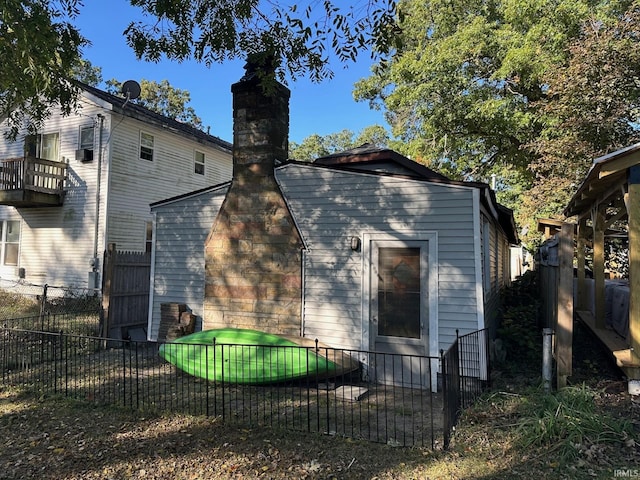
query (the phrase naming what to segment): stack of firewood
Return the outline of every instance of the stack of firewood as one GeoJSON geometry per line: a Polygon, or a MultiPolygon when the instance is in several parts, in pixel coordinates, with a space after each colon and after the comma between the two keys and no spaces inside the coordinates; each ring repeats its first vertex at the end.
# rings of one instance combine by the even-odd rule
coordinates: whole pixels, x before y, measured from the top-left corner
{"type": "Polygon", "coordinates": [[[158,341],[170,341],[194,332],[195,328],[195,322],[196,316],[187,310],[186,304],[170,303],[161,303],[161,317],[158,337],[158,341]]]}

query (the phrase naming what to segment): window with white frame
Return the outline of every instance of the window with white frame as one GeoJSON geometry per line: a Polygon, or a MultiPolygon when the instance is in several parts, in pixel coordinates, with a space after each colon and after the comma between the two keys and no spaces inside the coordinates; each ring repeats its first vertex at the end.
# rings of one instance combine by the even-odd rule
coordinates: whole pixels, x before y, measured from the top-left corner
{"type": "Polygon", "coordinates": [[[195,151],[194,160],[194,171],[196,174],[203,175],[205,174],[205,155],[204,153],[199,151],[195,151]]]}
{"type": "Polygon", "coordinates": [[[79,144],[79,149],[83,149],[94,150],[94,129],[92,125],[88,126],[80,127],[79,144]]]}
{"type": "Polygon", "coordinates": [[[59,132],[43,134],[32,134],[25,136],[25,143],[24,147],[25,151],[25,155],[33,157],[55,161],[58,161],[59,155],[59,132]]]}
{"type": "Polygon", "coordinates": [[[154,157],[154,136],[144,132],[140,132],[140,158],[149,161],[153,161],[154,157]]]}
{"type": "Polygon", "coordinates": [[[20,238],[20,221],[4,220],[5,221],[0,220],[0,265],[5,266],[18,266],[18,258],[20,238]]]}

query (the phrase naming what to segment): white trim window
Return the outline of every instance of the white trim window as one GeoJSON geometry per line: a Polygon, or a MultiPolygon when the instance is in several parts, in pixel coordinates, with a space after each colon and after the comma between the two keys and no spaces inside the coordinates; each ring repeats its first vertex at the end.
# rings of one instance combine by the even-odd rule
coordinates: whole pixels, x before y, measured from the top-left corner
{"type": "Polygon", "coordinates": [[[154,136],[145,132],[140,131],[140,158],[144,160],[153,161],[154,157],[154,136]]]}
{"type": "Polygon", "coordinates": [[[79,144],[78,148],[81,149],[94,150],[94,129],[93,125],[89,126],[81,126],[79,136],[79,144]]]}
{"type": "Polygon", "coordinates": [[[0,266],[17,266],[18,264],[20,237],[20,221],[14,220],[0,220],[0,266]]]}
{"type": "Polygon", "coordinates": [[[58,131],[53,133],[43,134],[31,134],[25,136],[25,143],[24,145],[25,155],[32,157],[54,161],[58,161],[59,155],[59,135],[58,131]]]}
{"type": "Polygon", "coordinates": [[[200,175],[205,175],[205,154],[202,152],[196,150],[194,153],[194,173],[200,175]]]}

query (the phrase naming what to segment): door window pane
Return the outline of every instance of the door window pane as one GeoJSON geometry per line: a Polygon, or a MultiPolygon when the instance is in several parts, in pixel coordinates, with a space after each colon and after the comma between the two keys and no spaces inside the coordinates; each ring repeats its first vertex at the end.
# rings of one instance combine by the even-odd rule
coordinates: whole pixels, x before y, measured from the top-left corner
{"type": "Polygon", "coordinates": [[[379,248],[378,257],[378,335],[385,336],[415,338],[420,338],[420,248],[379,248]]]}
{"type": "Polygon", "coordinates": [[[54,161],[57,161],[59,156],[59,135],[56,131],[56,133],[37,135],[29,135],[25,136],[25,143],[24,147],[25,155],[54,161]]]}

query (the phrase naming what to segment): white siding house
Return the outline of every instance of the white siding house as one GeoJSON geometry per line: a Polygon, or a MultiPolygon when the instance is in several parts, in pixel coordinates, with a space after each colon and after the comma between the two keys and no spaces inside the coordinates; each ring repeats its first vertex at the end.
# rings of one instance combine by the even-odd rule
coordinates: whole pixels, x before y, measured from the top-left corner
{"type": "Polygon", "coordinates": [[[154,340],[158,339],[162,303],[176,303],[185,304],[191,308],[196,316],[197,326],[200,330],[202,323],[202,307],[204,299],[205,274],[203,256],[204,245],[212,224],[217,216],[228,189],[228,183],[185,195],[169,201],[157,203],[152,209],[154,220],[154,247],[152,251],[152,268],[151,305],[150,318],[154,319],[148,327],[148,337],[154,340]]]}
{"type": "MultiPolygon", "coordinates": [[[[496,311],[499,290],[510,278],[507,245],[518,243],[511,211],[499,205],[487,184],[453,181],[393,151],[366,145],[307,163],[285,161],[289,91],[280,85],[275,95],[265,95],[256,76],[249,73],[231,88],[234,95],[234,124],[233,179],[228,183],[151,204],[156,221],[152,254],[152,279],[148,333],[150,340],[167,340],[160,333],[171,319],[162,317],[163,304],[180,303],[198,318],[202,328],[239,327],[316,339],[330,347],[378,353],[431,356],[432,373],[437,370],[439,353],[461,335],[489,327],[496,311]]],[[[386,377],[397,366],[367,364],[366,354],[358,354],[369,372],[386,377]]],[[[402,364],[411,375],[426,376],[426,359],[414,364],[402,364]]],[[[436,376],[431,375],[431,388],[436,388],[436,376]]]]}
{"type": "MultiPolygon", "coordinates": [[[[454,341],[457,329],[460,335],[492,326],[488,320],[495,318],[499,288],[509,282],[509,244],[514,242],[514,234],[497,210],[494,197],[486,185],[423,177],[410,171],[398,174],[399,165],[388,159],[374,171],[367,171],[368,162],[337,166],[288,162],[276,168],[275,176],[304,243],[302,267],[303,287],[301,335],[337,348],[436,356],[454,341]],[[413,333],[399,343],[386,344],[382,335],[377,335],[382,286],[378,285],[380,257],[385,249],[419,249],[420,267],[419,320],[413,333]],[[395,173],[380,172],[386,166],[395,173]]],[[[152,304],[148,328],[150,339],[157,340],[160,321],[160,305],[166,302],[185,303],[202,325],[205,277],[203,254],[204,245],[228,189],[227,184],[151,205],[155,218],[155,245],[153,257],[152,304]]]]}
{"type": "MultiPolygon", "coordinates": [[[[116,243],[118,250],[143,252],[150,249],[152,220],[149,204],[171,195],[177,195],[229,180],[232,172],[231,144],[92,87],[82,86],[79,112],[64,117],[55,108],[36,137],[20,134],[15,141],[0,139],[0,279],[14,281],[21,278],[30,283],[93,288],[100,286],[102,255],[108,243],[116,243]],[[54,170],[64,172],[55,185],[49,181],[45,189],[30,185],[54,170]],[[30,176],[31,167],[44,172],[30,176]]],[[[7,127],[5,122],[0,127],[0,133],[6,133],[7,127]]]]}

